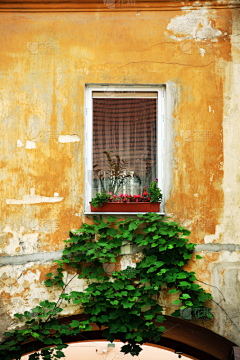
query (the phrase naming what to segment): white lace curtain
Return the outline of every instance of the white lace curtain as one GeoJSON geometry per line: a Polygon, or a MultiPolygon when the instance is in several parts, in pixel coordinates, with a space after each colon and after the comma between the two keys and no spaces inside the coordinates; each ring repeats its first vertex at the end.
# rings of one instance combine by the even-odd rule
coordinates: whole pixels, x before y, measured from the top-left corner
{"type": "Polygon", "coordinates": [[[143,190],[143,186],[148,185],[156,176],[156,153],[157,149],[156,134],[156,118],[157,98],[141,98],[93,98],[93,197],[98,192],[106,191],[118,195],[121,193],[125,193],[133,195],[142,194],[143,190]]]}

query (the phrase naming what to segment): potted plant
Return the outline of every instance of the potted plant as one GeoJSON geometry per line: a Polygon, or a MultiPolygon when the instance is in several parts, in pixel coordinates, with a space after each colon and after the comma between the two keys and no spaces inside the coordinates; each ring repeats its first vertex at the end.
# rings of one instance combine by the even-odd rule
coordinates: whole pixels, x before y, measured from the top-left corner
{"type": "Polygon", "coordinates": [[[150,186],[144,186],[142,195],[121,194],[117,196],[111,192],[107,193],[105,191],[101,193],[97,193],[90,203],[92,212],[155,212],[159,212],[160,200],[162,199],[162,195],[160,190],[157,185],[158,179],[155,179],[155,181],[151,182],[150,186]]]}
{"type": "MultiPolygon", "coordinates": [[[[103,151],[103,153],[106,157],[108,169],[105,172],[105,176],[108,180],[108,189],[110,193],[117,194],[124,184],[126,184],[128,180],[132,177],[130,173],[127,169],[130,160],[120,158],[120,155],[113,155],[112,151],[106,152],[108,151],[103,151]]],[[[103,192],[107,193],[104,182],[104,178],[101,169],[98,168],[98,164],[93,165],[93,171],[94,175],[99,181],[103,192]]],[[[140,178],[134,174],[133,177],[140,178]]]]}

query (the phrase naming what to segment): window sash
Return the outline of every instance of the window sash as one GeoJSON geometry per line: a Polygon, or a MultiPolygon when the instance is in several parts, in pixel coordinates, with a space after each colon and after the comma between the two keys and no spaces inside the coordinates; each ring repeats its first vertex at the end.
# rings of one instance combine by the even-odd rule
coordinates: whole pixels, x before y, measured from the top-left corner
{"type": "Polygon", "coordinates": [[[157,98],[157,152],[157,165],[156,163],[157,171],[158,185],[163,193],[163,197],[160,209],[161,214],[164,210],[164,133],[165,107],[165,87],[157,85],[143,85],[134,87],[130,86],[114,85],[112,92],[109,85],[86,85],[85,98],[85,128],[84,165],[84,213],[91,213],[89,201],[90,202],[92,198],[92,183],[93,155],[92,151],[93,141],[93,97],[97,96],[101,93],[100,97],[109,97],[109,95],[115,97],[116,94],[125,95],[121,97],[124,98],[128,91],[132,98],[133,97],[151,97],[157,98]],[[149,93],[149,96],[145,95],[149,93]],[[108,91],[104,90],[107,88],[108,91]]]}
{"type": "Polygon", "coordinates": [[[97,91],[93,91],[92,93],[92,97],[93,99],[98,98],[158,98],[158,92],[150,92],[136,91],[138,92],[129,91],[125,92],[121,91],[112,91],[107,92],[97,91]]]}

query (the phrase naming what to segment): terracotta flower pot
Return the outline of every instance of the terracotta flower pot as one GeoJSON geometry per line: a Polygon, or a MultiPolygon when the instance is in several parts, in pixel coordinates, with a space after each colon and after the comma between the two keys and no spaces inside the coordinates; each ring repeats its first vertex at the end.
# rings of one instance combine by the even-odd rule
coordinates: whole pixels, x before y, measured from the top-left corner
{"type": "Polygon", "coordinates": [[[159,212],[160,204],[160,202],[156,203],[146,202],[141,202],[135,203],[137,202],[121,203],[114,203],[108,202],[103,204],[103,206],[98,205],[98,207],[94,208],[91,203],[91,212],[137,212],[135,213],[144,212],[159,212]]]}

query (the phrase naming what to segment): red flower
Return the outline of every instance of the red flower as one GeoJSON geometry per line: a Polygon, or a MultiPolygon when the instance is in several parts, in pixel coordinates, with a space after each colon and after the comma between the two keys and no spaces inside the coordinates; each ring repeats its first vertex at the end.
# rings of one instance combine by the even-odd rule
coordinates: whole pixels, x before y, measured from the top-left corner
{"type": "Polygon", "coordinates": [[[143,193],[144,196],[147,196],[148,194],[145,190],[143,193]]]}
{"type": "Polygon", "coordinates": [[[150,197],[148,197],[148,201],[150,201],[150,197]]]}

